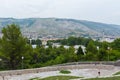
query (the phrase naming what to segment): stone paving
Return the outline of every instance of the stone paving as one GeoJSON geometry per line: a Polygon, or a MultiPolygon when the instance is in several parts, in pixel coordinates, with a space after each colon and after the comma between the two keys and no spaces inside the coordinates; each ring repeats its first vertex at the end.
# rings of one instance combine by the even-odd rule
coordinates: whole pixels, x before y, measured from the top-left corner
{"type": "Polygon", "coordinates": [[[119,71],[120,71],[120,67],[110,66],[112,65],[108,66],[110,65],[76,65],[78,66],[74,65],[70,65],[72,66],[63,66],[65,67],[61,66],[60,68],[60,66],[56,68],[57,67],[49,68],[42,68],[43,71],[39,72],[39,71],[35,73],[34,70],[32,74],[31,72],[29,73],[24,74],[12,75],[7,75],[3,77],[2,75],[0,78],[0,80],[3,80],[4,77],[4,80],[28,80],[32,78],[38,77],[43,78],[51,76],[64,75],[78,76],[81,77],[88,78],[103,77],[108,77],[113,76],[111,75],[119,71]],[[62,69],[67,69],[71,71],[71,74],[63,74],[59,73],[59,69],[60,70],[62,69]],[[100,77],[98,74],[99,70],[101,74],[100,73],[100,77]],[[49,70],[46,70],[47,69],[49,70]],[[54,69],[56,70],[53,70],[54,69]]]}

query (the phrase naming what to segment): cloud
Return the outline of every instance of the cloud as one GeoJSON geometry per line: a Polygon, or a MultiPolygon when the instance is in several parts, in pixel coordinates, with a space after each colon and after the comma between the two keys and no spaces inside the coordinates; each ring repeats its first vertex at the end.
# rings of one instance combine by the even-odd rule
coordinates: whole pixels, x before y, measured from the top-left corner
{"type": "Polygon", "coordinates": [[[0,6],[0,17],[10,17],[19,18],[36,17],[55,17],[68,18],[83,19],[95,21],[111,23],[115,23],[120,24],[120,18],[119,20],[120,14],[120,4],[119,6],[120,0],[0,0],[1,5],[0,6]]]}

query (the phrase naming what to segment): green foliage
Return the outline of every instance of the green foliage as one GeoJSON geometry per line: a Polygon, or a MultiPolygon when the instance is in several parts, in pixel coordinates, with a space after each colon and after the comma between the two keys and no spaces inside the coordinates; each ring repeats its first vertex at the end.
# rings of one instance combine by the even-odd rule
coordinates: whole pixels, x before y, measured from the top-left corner
{"type": "Polygon", "coordinates": [[[90,39],[87,39],[79,37],[78,38],[74,37],[70,37],[67,39],[60,40],[54,41],[48,41],[48,43],[49,47],[47,48],[41,45],[41,41],[39,40],[34,40],[33,39],[32,44],[37,44],[37,47],[33,49],[30,43],[27,39],[23,37],[20,31],[19,26],[12,24],[13,25],[8,25],[8,26],[3,28],[2,30],[3,36],[0,40],[0,59],[2,59],[2,61],[0,61],[1,67],[0,65],[0,70],[9,69],[20,69],[22,65],[22,61],[21,57],[24,56],[23,63],[24,68],[35,68],[45,66],[47,66],[59,64],[70,62],[83,61],[109,61],[107,60],[114,61],[120,59],[120,49],[119,42],[120,44],[120,39],[118,39],[111,43],[104,42],[100,42],[94,41],[90,39]],[[75,45],[82,45],[86,46],[86,51],[88,51],[84,54],[81,47],[79,47],[77,53],[75,53],[75,49],[73,46],[75,45]],[[52,47],[52,43],[54,42],[58,42],[62,44],[63,44],[71,46],[68,48],[64,48],[64,45],[62,45],[59,47],[52,47]],[[97,50],[97,46],[99,46],[99,50],[97,50]],[[108,47],[110,47],[109,51],[108,48],[108,47]]]}
{"type": "Polygon", "coordinates": [[[88,52],[85,56],[85,60],[90,61],[97,61],[97,57],[96,54],[94,54],[90,52],[88,52]]]}
{"type": "Polygon", "coordinates": [[[77,53],[77,55],[84,55],[83,51],[81,47],[79,47],[77,53]]]}
{"type": "Polygon", "coordinates": [[[71,46],[78,45],[85,45],[86,46],[89,42],[91,39],[84,38],[82,37],[77,37],[79,38],[75,37],[69,37],[68,39],[58,40],[54,41],[50,41],[50,42],[54,42],[61,43],[63,45],[67,45],[71,46]]]}
{"type": "Polygon", "coordinates": [[[102,48],[98,51],[98,53],[97,58],[98,56],[98,61],[107,61],[108,60],[107,56],[108,58],[108,54],[106,50],[102,48]]]}
{"type": "Polygon", "coordinates": [[[64,56],[66,61],[64,62],[72,62],[77,61],[77,54],[76,56],[74,47],[70,46],[72,47],[68,47],[70,48],[68,49],[66,54],[64,56]]]}
{"type": "Polygon", "coordinates": [[[38,39],[37,38],[36,43],[37,46],[41,46],[42,45],[42,41],[38,39]]]}
{"type": "Polygon", "coordinates": [[[82,44],[86,45],[86,47],[87,53],[86,51],[85,56],[81,48],[80,46],[79,48],[76,54],[75,55],[75,50],[73,46],[71,46],[67,49],[62,45],[59,47],[58,48],[50,46],[53,44],[50,44],[48,48],[44,48],[43,46],[40,46],[33,50],[33,55],[37,57],[31,59],[34,63],[30,64],[33,65],[36,67],[46,66],[60,64],[69,62],[84,61],[106,61],[111,60],[109,61],[114,61],[120,58],[120,51],[116,49],[109,49],[108,51],[108,47],[112,47],[112,46],[114,42],[113,43],[101,42],[94,41],[90,39],[79,38],[71,37],[68,39],[66,39],[54,41],[49,41],[49,43],[58,42],[70,45],[82,44]],[[99,46],[99,48],[97,51],[97,46],[99,46]]]}
{"type": "Polygon", "coordinates": [[[71,72],[67,70],[62,70],[58,73],[66,74],[70,74],[71,72]]]}
{"type": "Polygon", "coordinates": [[[112,48],[120,51],[120,44],[119,46],[120,42],[120,38],[116,39],[113,43],[112,41],[112,48]]]}
{"type": "Polygon", "coordinates": [[[42,45],[42,41],[38,39],[36,40],[28,40],[28,44],[32,44],[32,45],[36,44],[37,46],[41,46],[42,45]]]}
{"type": "Polygon", "coordinates": [[[88,43],[88,44],[86,48],[87,52],[92,52],[90,53],[96,54],[97,50],[97,48],[92,40],[88,43]]]}
{"type": "Polygon", "coordinates": [[[102,42],[102,48],[106,50],[109,48],[107,47],[111,47],[108,45],[111,45],[107,42],[102,42]]]}
{"type": "Polygon", "coordinates": [[[82,49],[83,48],[79,47],[76,54],[77,56],[77,61],[82,61],[86,58],[84,58],[84,54],[82,49]]]}
{"type": "Polygon", "coordinates": [[[24,59],[24,62],[26,62],[25,66],[27,66],[27,65],[29,61],[29,56],[30,58],[29,54],[30,48],[28,44],[27,45],[26,41],[27,43],[26,38],[23,37],[20,31],[19,26],[18,26],[14,24],[10,24],[12,25],[8,25],[8,26],[3,28],[2,30],[3,36],[0,40],[0,50],[1,54],[0,56],[5,63],[6,67],[9,69],[16,69],[21,66],[22,59],[21,58],[22,56],[26,57],[24,59]]]}

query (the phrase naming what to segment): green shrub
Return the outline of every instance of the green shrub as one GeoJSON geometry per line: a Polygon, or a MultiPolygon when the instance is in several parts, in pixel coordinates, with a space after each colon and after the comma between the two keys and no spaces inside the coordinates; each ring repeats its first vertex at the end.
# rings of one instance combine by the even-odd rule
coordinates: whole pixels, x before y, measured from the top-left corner
{"type": "Polygon", "coordinates": [[[67,70],[61,70],[60,73],[65,74],[70,74],[71,72],[67,70]]]}

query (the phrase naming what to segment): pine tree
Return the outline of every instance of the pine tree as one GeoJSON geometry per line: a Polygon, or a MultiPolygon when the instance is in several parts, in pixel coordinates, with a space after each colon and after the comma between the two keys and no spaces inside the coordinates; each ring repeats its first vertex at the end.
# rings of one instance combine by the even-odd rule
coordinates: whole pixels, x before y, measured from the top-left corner
{"type": "Polygon", "coordinates": [[[81,47],[81,46],[78,48],[77,55],[84,55],[83,51],[81,47]]]}
{"type": "Polygon", "coordinates": [[[4,59],[2,60],[6,63],[6,67],[9,69],[16,69],[21,67],[22,59],[21,60],[22,56],[24,56],[24,60],[29,61],[27,60],[29,56],[28,52],[29,54],[29,45],[28,47],[26,38],[23,37],[20,30],[19,26],[14,24],[10,24],[12,25],[8,25],[2,29],[2,33],[3,35],[1,39],[0,40],[0,50],[1,54],[0,56],[4,59]]]}

